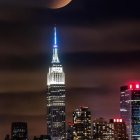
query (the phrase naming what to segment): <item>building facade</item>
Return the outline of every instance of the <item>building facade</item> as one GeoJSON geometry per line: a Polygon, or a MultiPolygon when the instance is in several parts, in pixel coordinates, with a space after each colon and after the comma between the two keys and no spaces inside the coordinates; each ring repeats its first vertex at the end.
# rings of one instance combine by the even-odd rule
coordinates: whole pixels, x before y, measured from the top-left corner
{"type": "Polygon", "coordinates": [[[97,118],[99,119],[95,119],[93,122],[93,140],[114,140],[114,129],[113,125],[108,122],[102,118],[97,118]]]}
{"type": "Polygon", "coordinates": [[[75,110],[73,113],[73,130],[74,128],[73,135],[73,139],[76,140],[91,140],[92,138],[91,121],[91,113],[88,108],[89,107],[80,107],[80,108],[75,110]]]}
{"type": "Polygon", "coordinates": [[[123,85],[120,89],[121,94],[120,95],[120,112],[121,118],[125,121],[127,128],[127,129],[129,140],[140,140],[140,83],[135,83],[135,82],[133,83],[129,83],[128,85],[124,86],[123,85]]]}
{"type": "Polygon", "coordinates": [[[125,122],[121,119],[110,119],[109,123],[111,127],[110,127],[113,131],[114,137],[113,135],[114,139],[115,140],[128,140],[128,136],[126,128],[126,126],[125,122]]]}
{"type": "Polygon", "coordinates": [[[23,122],[13,122],[11,128],[11,140],[28,140],[28,136],[27,123],[23,122]]]}
{"type": "Polygon", "coordinates": [[[65,75],[63,71],[63,68],[60,62],[58,55],[57,37],[56,32],[56,26],[54,29],[54,36],[53,53],[52,60],[47,77],[47,84],[48,88],[47,97],[47,129],[48,135],[50,135],[52,139],[53,140],[61,140],[65,139],[66,135],[65,124],[65,87],[65,75]]]}
{"type": "Polygon", "coordinates": [[[93,140],[128,140],[128,134],[127,136],[126,126],[123,120],[122,122],[122,119],[110,119],[110,121],[109,122],[104,120],[103,118],[100,118],[93,121],[93,140]]]}
{"type": "Polygon", "coordinates": [[[73,123],[69,122],[67,125],[66,138],[66,140],[73,140],[73,137],[74,127],[73,123]]]}

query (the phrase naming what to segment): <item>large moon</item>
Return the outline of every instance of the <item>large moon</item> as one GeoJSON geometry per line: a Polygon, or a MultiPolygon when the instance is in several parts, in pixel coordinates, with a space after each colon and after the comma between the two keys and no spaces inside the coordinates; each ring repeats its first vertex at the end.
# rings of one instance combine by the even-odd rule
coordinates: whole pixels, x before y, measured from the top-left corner
{"type": "Polygon", "coordinates": [[[72,0],[46,0],[47,7],[51,9],[56,9],[61,8],[69,4],[72,0]]]}

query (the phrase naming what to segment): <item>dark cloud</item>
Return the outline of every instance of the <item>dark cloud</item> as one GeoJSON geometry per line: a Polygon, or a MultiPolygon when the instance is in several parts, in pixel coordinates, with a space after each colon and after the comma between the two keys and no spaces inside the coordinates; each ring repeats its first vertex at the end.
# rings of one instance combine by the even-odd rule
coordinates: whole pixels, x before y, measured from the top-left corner
{"type": "MultiPolygon", "coordinates": [[[[136,65],[139,60],[139,53],[140,49],[139,45],[140,43],[139,41],[140,31],[138,22],[127,22],[122,21],[116,25],[116,23],[109,24],[110,26],[102,24],[94,27],[95,26],[89,27],[85,26],[81,27],[65,26],[58,26],[58,30],[59,36],[62,36],[62,38],[59,38],[59,42],[60,54],[62,62],[66,67],[81,66],[87,65],[90,67],[118,66],[136,65]]],[[[0,35],[0,49],[1,47],[0,58],[1,70],[27,69],[28,70],[30,69],[47,68],[51,59],[52,33],[51,35],[52,28],[45,26],[41,26],[13,25],[6,24],[8,25],[3,25],[0,35]]]]}
{"type": "MultiPolygon", "coordinates": [[[[84,53],[70,53],[60,54],[62,61],[63,64],[66,69],[76,67],[84,67],[88,66],[88,68],[93,67],[93,68],[100,67],[111,67],[109,68],[116,67],[129,67],[130,65],[134,67],[139,63],[140,59],[140,51],[131,51],[127,52],[102,52],[84,53]]],[[[19,70],[27,70],[40,69],[45,70],[49,65],[49,61],[51,61],[50,54],[39,54],[41,55],[23,56],[15,56],[7,57],[3,60],[2,58],[0,62],[0,63],[2,67],[1,70],[19,70]]],[[[5,57],[0,57],[3,58],[5,57]]]]}

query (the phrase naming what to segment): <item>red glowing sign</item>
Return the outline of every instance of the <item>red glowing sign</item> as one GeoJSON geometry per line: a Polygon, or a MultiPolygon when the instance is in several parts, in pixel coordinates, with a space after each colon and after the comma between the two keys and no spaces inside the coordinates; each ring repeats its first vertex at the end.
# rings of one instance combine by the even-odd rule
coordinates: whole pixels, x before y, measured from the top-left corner
{"type": "Polygon", "coordinates": [[[140,83],[130,83],[128,86],[129,89],[132,90],[140,89],[140,83]]]}
{"type": "Polygon", "coordinates": [[[136,84],[136,88],[139,89],[139,84],[136,84]]]}
{"type": "Polygon", "coordinates": [[[114,122],[118,122],[118,123],[123,121],[121,120],[123,119],[113,119],[114,122]]]}
{"type": "Polygon", "coordinates": [[[133,87],[131,83],[129,86],[129,89],[133,89],[131,88],[133,87]]]}

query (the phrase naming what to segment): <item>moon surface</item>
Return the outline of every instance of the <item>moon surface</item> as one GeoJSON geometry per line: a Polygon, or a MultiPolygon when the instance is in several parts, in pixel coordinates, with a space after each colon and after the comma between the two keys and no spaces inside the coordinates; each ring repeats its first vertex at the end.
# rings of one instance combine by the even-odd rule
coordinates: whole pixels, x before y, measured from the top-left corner
{"type": "Polygon", "coordinates": [[[48,8],[52,9],[56,9],[61,8],[69,4],[72,0],[46,0],[47,6],[48,8]]]}

